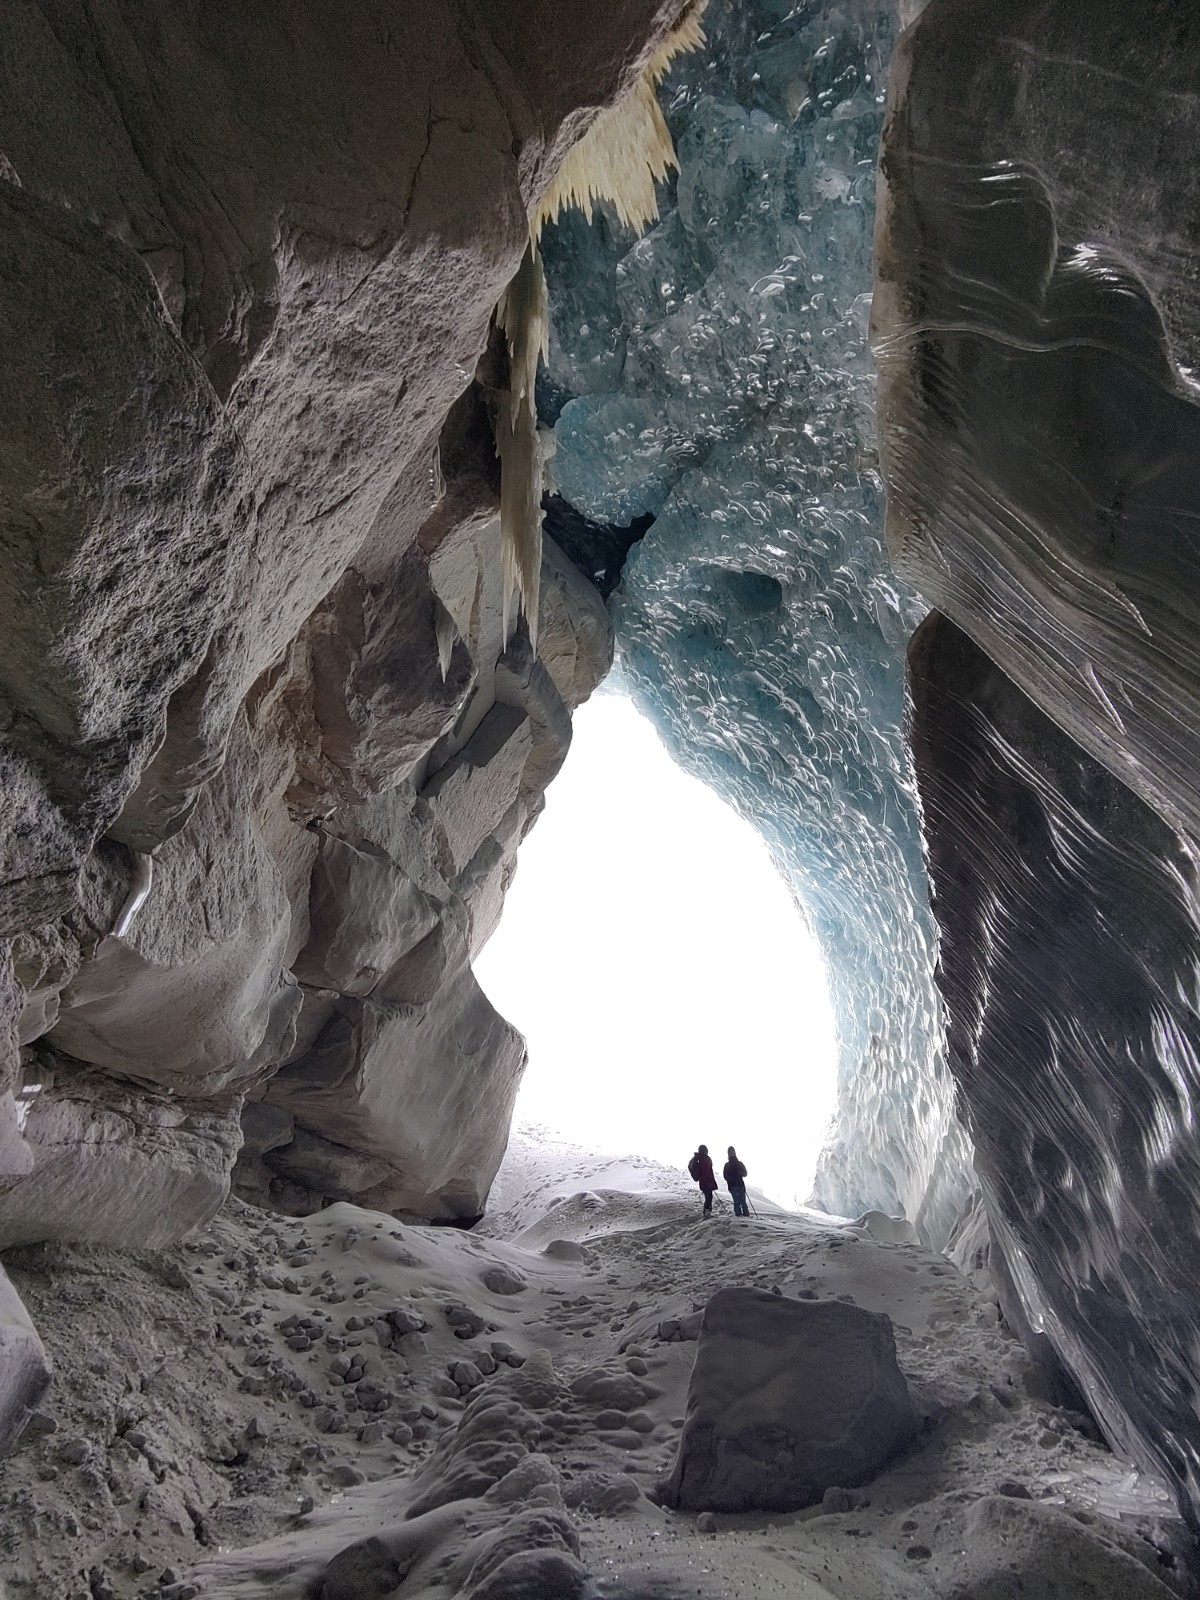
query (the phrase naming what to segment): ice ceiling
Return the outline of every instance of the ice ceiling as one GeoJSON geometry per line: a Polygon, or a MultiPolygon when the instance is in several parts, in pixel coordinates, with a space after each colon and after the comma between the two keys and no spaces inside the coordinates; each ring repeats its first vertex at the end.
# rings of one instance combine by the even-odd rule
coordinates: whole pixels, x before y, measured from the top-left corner
{"type": "MultiPolygon", "coordinates": [[[[824,946],[840,1028],[840,1113],[818,1180],[818,1199],[836,1212],[902,1208],[931,1242],[942,1242],[969,1185],[968,1148],[952,1112],[932,970],[936,952],[908,758],[902,740],[904,646],[925,607],[888,567],[875,437],[873,361],[867,344],[876,156],[895,21],[893,0],[800,4],[714,0],[705,16],[708,50],[677,64],[660,91],[681,163],[677,181],[662,191],[662,221],[639,240],[602,215],[590,225],[575,213],[543,236],[552,318],[550,361],[539,382],[539,411],[555,433],[554,475],[562,498],[596,524],[650,526],[632,550],[611,601],[623,666],[637,699],[683,765],[717,789],[762,830],[824,946]]],[[[806,1017],[794,1019],[802,1058],[806,1017]]]]}

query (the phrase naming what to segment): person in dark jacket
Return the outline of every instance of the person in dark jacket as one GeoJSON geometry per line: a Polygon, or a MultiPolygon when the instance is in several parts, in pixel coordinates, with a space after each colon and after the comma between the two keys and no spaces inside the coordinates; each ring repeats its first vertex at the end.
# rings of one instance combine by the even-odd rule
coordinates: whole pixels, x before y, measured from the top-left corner
{"type": "Polygon", "coordinates": [[[728,1149],[728,1159],[723,1169],[723,1176],[733,1202],[735,1216],[748,1217],[750,1213],[746,1196],[745,1181],[747,1174],[747,1167],[738,1158],[735,1148],[731,1146],[728,1149]]]}
{"type": "Polygon", "coordinates": [[[717,1187],[717,1183],[711,1158],[706,1145],[701,1144],[689,1163],[689,1172],[696,1181],[704,1196],[703,1216],[712,1215],[712,1199],[717,1187]]]}

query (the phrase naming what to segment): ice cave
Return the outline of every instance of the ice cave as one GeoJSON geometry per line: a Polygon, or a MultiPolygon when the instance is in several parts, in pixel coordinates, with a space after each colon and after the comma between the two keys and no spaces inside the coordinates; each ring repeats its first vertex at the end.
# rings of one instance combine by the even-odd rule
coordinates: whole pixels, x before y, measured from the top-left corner
{"type": "MultiPolygon", "coordinates": [[[[0,1592],[19,1600],[740,1600],[1072,1600],[1200,1594],[1200,882],[1200,663],[1193,643],[1200,576],[1200,14],[1193,0],[793,0],[386,0],[193,7],[162,0],[9,0],[0,35],[0,839],[0,1592]],[[596,1052],[622,1028],[622,966],[645,940],[582,957],[591,908],[574,878],[519,938],[527,994],[555,983],[550,950],[587,976],[556,1063],[620,1153],[512,1127],[529,1049],[480,976],[529,832],[569,783],[573,715],[618,680],[678,763],[758,832],[827,973],[837,1042],[833,1114],[806,1205],[773,1201],[745,1142],[669,1161],[624,1130],[596,1052]]],[[[603,882],[620,846],[600,807],[573,847],[603,882]]],[[[756,1001],[732,962],[712,982],[736,1022],[756,1001]]],[[[785,1142],[793,1104],[781,1087],[768,1105],[785,1142]]],[[[640,799],[634,745],[613,776],[640,799]]],[[[722,868],[697,845],[698,886],[722,868]]]]}

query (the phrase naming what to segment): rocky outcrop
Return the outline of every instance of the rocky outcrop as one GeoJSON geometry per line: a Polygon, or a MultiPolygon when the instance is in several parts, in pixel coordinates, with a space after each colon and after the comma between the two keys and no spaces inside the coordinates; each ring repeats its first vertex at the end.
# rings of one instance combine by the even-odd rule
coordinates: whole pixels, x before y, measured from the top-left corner
{"type": "Polygon", "coordinates": [[[243,1095],[256,1106],[238,1181],[297,1210],[347,1192],[440,1216],[478,1213],[498,1161],[523,1049],[474,984],[468,961],[494,928],[519,844],[569,743],[570,715],[611,663],[611,632],[600,595],[549,546],[543,568],[541,649],[503,629],[493,407],[507,380],[505,348],[488,346],[492,310],[526,249],[530,208],[599,109],[632,86],[682,6],[643,0],[600,19],[581,5],[462,8],[442,0],[398,3],[346,20],[307,0],[213,22],[149,0],[115,14],[41,0],[10,19],[0,77],[0,601],[10,624],[0,645],[0,777],[7,813],[0,861],[0,1236],[160,1240],[210,1212],[227,1188],[243,1095]],[[15,1099],[23,1069],[41,1088],[21,1139],[15,1099]]]}
{"type": "Polygon", "coordinates": [[[661,1503],[680,1510],[729,1512],[794,1510],[816,1503],[830,1487],[855,1487],[869,1481],[915,1434],[918,1422],[897,1360],[890,1319],[838,1301],[794,1300],[753,1288],[724,1288],[707,1301],[688,1393],[687,1415],[674,1468],[660,1492],[661,1503]]]}
{"type": "Polygon", "coordinates": [[[916,635],[910,653],[914,750],[926,820],[934,903],[942,933],[939,978],[949,1018],[949,1058],[971,1133],[990,1223],[992,1272],[998,1244],[1022,1302],[1030,1343],[1048,1340],[1083,1387],[1094,1411],[1123,1452],[1169,1478],[1194,1522],[1200,1430],[1193,1399],[1200,1376],[1193,1333],[1200,1310],[1200,1261],[1194,1218],[1200,1170],[1194,1111],[1200,1094],[1200,1022],[1194,993],[1200,934],[1194,847],[1065,734],[951,622],[934,614],[916,635]]]}
{"type": "Polygon", "coordinates": [[[194,1097],[114,1079],[42,1049],[37,1064],[43,1087],[30,1104],[23,1131],[34,1160],[31,1174],[0,1190],[0,1248],[50,1239],[152,1249],[168,1244],[215,1214],[230,1191],[230,1171],[241,1142],[239,1094],[194,1097]]]}
{"type": "Polygon", "coordinates": [[[51,1369],[44,1348],[19,1297],[4,1273],[0,1269],[0,1456],[8,1453],[22,1432],[34,1408],[51,1383],[51,1369]]]}

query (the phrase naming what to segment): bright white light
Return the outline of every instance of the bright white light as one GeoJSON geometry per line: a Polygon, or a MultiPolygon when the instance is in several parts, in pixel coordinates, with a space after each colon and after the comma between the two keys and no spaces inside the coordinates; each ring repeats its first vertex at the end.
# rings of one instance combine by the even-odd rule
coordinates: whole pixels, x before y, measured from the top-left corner
{"type": "Polygon", "coordinates": [[[821,955],[759,835],[700,782],[684,773],[668,755],[651,724],[624,697],[601,693],[575,713],[572,752],[547,794],[545,813],[521,848],[518,869],[498,930],[476,964],[478,978],[496,1007],[527,1035],[530,1060],[517,1105],[517,1121],[540,1123],[561,1137],[602,1153],[646,1155],[683,1169],[699,1141],[709,1144],[718,1172],[732,1143],[750,1171],[750,1184],[788,1207],[806,1200],[835,1100],[835,1031],[821,955]]]}

